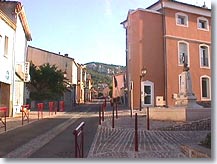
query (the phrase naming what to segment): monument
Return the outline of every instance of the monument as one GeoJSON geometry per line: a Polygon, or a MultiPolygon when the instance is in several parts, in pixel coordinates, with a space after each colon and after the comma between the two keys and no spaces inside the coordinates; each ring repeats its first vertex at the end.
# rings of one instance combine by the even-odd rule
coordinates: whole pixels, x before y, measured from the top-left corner
{"type": "Polygon", "coordinates": [[[183,72],[181,73],[180,84],[180,90],[178,95],[177,96],[175,103],[176,106],[189,108],[194,109],[199,109],[203,108],[203,107],[197,104],[196,101],[196,97],[194,93],[193,92],[192,87],[192,83],[191,76],[188,65],[187,64],[184,59],[184,63],[183,72]]]}

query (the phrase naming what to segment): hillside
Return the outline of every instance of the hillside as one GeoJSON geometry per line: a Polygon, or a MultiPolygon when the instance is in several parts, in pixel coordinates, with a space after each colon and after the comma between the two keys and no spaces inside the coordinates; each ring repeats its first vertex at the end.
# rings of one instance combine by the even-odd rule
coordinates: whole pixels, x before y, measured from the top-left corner
{"type": "Polygon", "coordinates": [[[101,63],[95,62],[85,63],[87,69],[87,73],[90,74],[93,81],[93,84],[94,88],[98,87],[100,85],[105,83],[109,85],[107,86],[111,86],[112,84],[112,76],[115,74],[122,73],[120,72],[125,72],[125,66],[116,65],[101,63]]]}

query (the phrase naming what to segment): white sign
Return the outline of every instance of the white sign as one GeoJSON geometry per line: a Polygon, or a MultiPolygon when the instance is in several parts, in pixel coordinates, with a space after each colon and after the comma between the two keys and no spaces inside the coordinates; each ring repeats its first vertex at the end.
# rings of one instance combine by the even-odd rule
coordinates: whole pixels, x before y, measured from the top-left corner
{"type": "Polygon", "coordinates": [[[29,70],[30,68],[30,62],[25,62],[24,67],[24,82],[29,82],[30,80],[29,70]]]}
{"type": "Polygon", "coordinates": [[[24,67],[24,74],[29,74],[30,64],[30,62],[25,62],[24,67]]]}

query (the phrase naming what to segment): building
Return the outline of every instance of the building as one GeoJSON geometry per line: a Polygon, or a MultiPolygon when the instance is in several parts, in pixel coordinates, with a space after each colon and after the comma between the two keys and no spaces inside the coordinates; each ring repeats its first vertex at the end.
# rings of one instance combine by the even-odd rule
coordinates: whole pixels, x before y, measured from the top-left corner
{"type": "Polygon", "coordinates": [[[126,30],[126,53],[127,79],[129,100],[129,105],[134,109],[140,108],[140,103],[142,107],[151,106],[157,106],[161,105],[168,106],[174,106],[176,96],[179,92],[180,86],[180,75],[182,72],[184,60],[187,61],[192,78],[192,87],[198,102],[211,103],[211,9],[208,9],[205,5],[201,7],[183,3],[172,0],[159,0],[159,1],[145,9],[129,10],[126,20],[121,23],[126,30]],[[142,75],[143,67],[146,71],[146,74],[142,75]]]}
{"type": "Polygon", "coordinates": [[[26,64],[26,56],[27,42],[32,40],[30,30],[23,5],[19,2],[15,1],[0,1],[0,53],[0,97],[0,105],[8,107],[8,115],[13,116],[16,112],[20,112],[20,106],[25,103],[24,96],[24,82],[29,80],[28,69],[24,69],[26,64]]]}
{"type": "Polygon", "coordinates": [[[56,65],[58,69],[65,73],[65,75],[64,75],[67,79],[68,86],[67,87],[68,90],[64,93],[64,95],[63,99],[65,103],[65,107],[68,108],[72,108],[77,102],[77,90],[79,89],[78,84],[78,65],[73,58],[69,57],[68,54],[61,55],[60,53],[55,53],[51,52],[38,48],[30,46],[28,46],[27,56],[27,60],[28,62],[32,62],[34,65],[38,66],[49,63],[51,65],[56,65]]]}
{"type": "Polygon", "coordinates": [[[85,102],[85,92],[88,92],[87,91],[86,89],[86,91],[85,90],[87,83],[86,84],[87,79],[87,75],[86,66],[77,63],[78,68],[78,72],[77,76],[78,80],[78,83],[77,88],[78,86],[77,93],[77,103],[80,104],[85,102]]]}

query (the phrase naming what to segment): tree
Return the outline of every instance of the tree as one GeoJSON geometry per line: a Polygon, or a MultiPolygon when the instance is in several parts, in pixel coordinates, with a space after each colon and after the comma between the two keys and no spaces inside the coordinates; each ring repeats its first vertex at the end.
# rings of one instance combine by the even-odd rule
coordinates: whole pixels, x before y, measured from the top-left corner
{"type": "Polygon", "coordinates": [[[30,68],[30,72],[31,80],[28,84],[27,82],[27,87],[30,92],[30,98],[33,100],[56,100],[60,98],[62,96],[66,89],[66,80],[64,77],[64,71],[63,73],[60,69],[59,71],[55,65],[50,65],[49,63],[36,67],[31,61],[30,68]]]}

